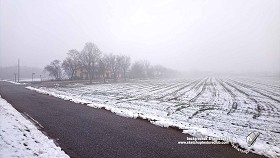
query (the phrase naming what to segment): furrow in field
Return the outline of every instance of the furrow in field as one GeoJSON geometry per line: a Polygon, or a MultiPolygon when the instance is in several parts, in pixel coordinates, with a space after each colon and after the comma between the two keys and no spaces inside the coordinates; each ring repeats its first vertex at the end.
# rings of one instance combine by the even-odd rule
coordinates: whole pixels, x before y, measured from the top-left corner
{"type": "Polygon", "coordinates": [[[171,93],[169,93],[165,94],[165,98],[164,98],[167,102],[171,103],[173,102],[174,104],[174,100],[170,100],[176,98],[180,100],[180,103],[175,105],[176,106],[171,106],[165,110],[169,111],[168,112],[168,116],[173,114],[177,112],[182,112],[180,111],[190,106],[188,105],[187,105],[189,101],[186,101],[186,97],[183,101],[183,98],[181,97],[186,95],[186,93],[190,93],[192,91],[197,90],[195,91],[199,90],[199,85],[201,85],[200,83],[204,81],[201,79],[198,80],[192,81],[192,82],[176,90],[171,93]],[[175,96],[173,96],[177,94],[179,95],[175,96]],[[177,93],[179,92],[180,94],[177,93]]]}
{"type": "Polygon", "coordinates": [[[280,93],[279,93],[280,91],[275,90],[277,89],[272,89],[265,87],[254,84],[252,86],[252,83],[247,81],[242,80],[240,81],[235,81],[236,83],[240,85],[242,84],[243,87],[253,90],[258,93],[262,93],[262,95],[264,94],[268,96],[270,96],[275,99],[278,100],[280,100],[277,98],[280,98],[280,93]]]}
{"type": "Polygon", "coordinates": [[[110,87],[110,91],[124,91],[143,88],[148,88],[152,86],[156,86],[154,85],[157,84],[157,83],[149,81],[140,81],[142,82],[135,83],[133,82],[128,84],[124,84],[124,85],[120,83],[116,84],[110,84],[111,88],[110,87]]]}
{"type": "Polygon", "coordinates": [[[152,94],[156,93],[160,91],[169,90],[179,86],[182,84],[187,83],[185,82],[189,82],[189,80],[183,80],[181,81],[174,81],[172,84],[166,83],[164,87],[158,87],[154,89],[153,89],[150,91],[148,92],[154,92],[152,94]]]}
{"type": "Polygon", "coordinates": [[[143,83],[139,84],[135,84],[137,85],[131,87],[127,87],[124,89],[122,90],[131,90],[140,89],[149,88],[153,86],[155,86],[155,84],[149,83],[143,83]]]}
{"type": "MultiPolygon", "coordinates": [[[[107,93],[109,93],[116,96],[120,95],[122,99],[125,95],[125,98],[130,97],[136,97],[136,96],[138,97],[142,95],[147,93],[151,88],[158,87],[160,87],[164,84],[159,83],[157,83],[152,84],[139,84],[132,86],[127,87],[119,88],[118,87],[113,90],[111,89],[104,91],[107,93]]],[[[102,89],[101,90],[102,92],[102,89]]]]}
{"type": "Polygon", "coordinates": [[[132,89],[137,87],[141,85],[142,84],[136,83],[127,83],[123,84],[120,83],[116,84],[108,84],[108,86],[101,87],[103,88],[101,89],[102,91],[105,87],[107,90],[110,86],[110,91],[117,91],[121,90],[132,89]]]}
{"type": "Polygon", "coordinates": [[[276,91],[280,92],[280,87],[278,86],[265,83],[263,83],[256,81],[245,79],[241,79],[241,81],[246,83],[249,84],[253,84],[253,86],[258,87],[264,88],[265,89],[269,89],[270,91],[273,90],[271,91],[276,91]]]}
{"type": "MultiPolygon", "coordinates": [[[[223,110],[222,108],[223,104],[219,105],[220,102],[219,101],[218,95],[217,86],[215,82],[215,78],[208,78],[210,79],[206,79],[203,83],[204,84],[199,86],[202,87],[200,92],[194,97],[190,100],[190,102],[195,103],[198,108],[198,110],[193,113],[189,118],[190,120],[199,114],[200,114],[206,111],[213,110],[223,110]]],[[[202,117],[204,117],[203,115],[202,117]]]]}
{"type": "Polygon", "coordinates": [[[279,103],[280,103],[280,100],[277,99],[271,96],[259,91],[260,90],[257,90],[250,86],[243,83],[238,82],[233,80],[229,80],[231,81],[238,85],[248,89],[262,95],[266,97],[279,103]]]}
{"type": "MultiPolygon", "coordinates": [[[[185,82],[185,80],[171,80],[163,82],[159,82],[153,81],[156,83],[152,84],[148,84],[153,86],[150,87],[146,86],[144,87],[146,88],[139,88],[139,87],[132,89],[127,90],[123,90],[117,94],[119,94],[118,100],[126,99],[120,102],[123,102],[140,99],[141,100],[145,100],[147,101],[151,99],[155,98],[157,91],[153,92],[152,89],[156,88],[157,89],[161,89],[158,91],[162,91],[167,89],[171,89],[171,87],[176,87],[176,85],[170,87],[169,82],[174,82],[178,85],[180,86],[183,84],[180,82],[185,82]],[[168,88],[165,88],[166,87],[168,88]]],[[[110,94],[110,89],[109,92],[110,94]]]]}
{"type": "Polygon", "coordinates": [[[260,116],[261,114],[262,109],[263,109],[262,105],[260,105],[258,101],[253,97],[249,94],[245,92],[236,86],[227,81],[225,83],[229,86],[233,88],[238,92],[244,95],[251,101],[255,104],[255,108],[256,114],[253,115],[253,118],[256,118],[260,116]]]}
{"type": "Polygon", "coordinates": [[[195,87],[200,81],[198,80],[196,81],[194,81],[182,87],[174,92],[165,98],[167,98],[167,101],[175,100],[179,100],[181,99],[177,99],[183,96],[185,94],[193,89],[193,87],[195,87]],[[191,87],[189,86],[194,85],[191,87]],[[191,88],[188,88],[189,87],[191,88]]]}
{"type": "Polygon", "coordinates": [[[194,102],[192,103],[196,102],[196,100],[200,97],[201,93],[202,95],[203,93],[206,89],[206,85],[208,78],[207,78],[197,86],[196,89],[197,90],[201,87],[202,87],[200,91],[200,92],[197,93],[194,97],[190,99],[190,102],[194,102]]]}
{"type": "Polygon", "coordinates": [[[210,83],[211,86],[210,90],[212,93],[212,98],[216,98],[217,96],[217,92],[218,94],[216,86],[215,78],[211,78],[210,83]],[[213,82],[213,80],[214,80],[214,81],[213,82]]]}
{"type": "Polygon", "coordinates": [[[236,96],[232,91],[233,90],[231,90],[227,87],[225,85],[222,80],[218,80],[218,82],[222,87],[224,91],[230,95],[233,101],[231,105],[230,109],[227,114],[229,114],[233,112],[237,109],[238,106],[236,96]]]}
{"type": "Polygon", "coordinates": [[[205,79],[198,81],[194,82],[192,87],[186,91],[180,97],[184,95],[185,95],[185,98],[182,98],[182,102],[177,105],[174,106],[177,107],[173,110],[171,114],[173,114],[177,112],[177,111],[181,112],[187,108],[189,109],[189,107],[191,111],[194,111],[194,113],[190,116],[187,118],[191,119],[198,114],[202,112],[207,110],[211,110],[215,108],[213,107],[209,107],[204,104],[202,106],[198,105],[196,106],[192,106],[194,105],[189,103],[191,102],[194,103],[199,96],[206,90],[205,86],[208,79],[207,77],[206,79],[205,79]],[[193,96],[191,95],[196,94],[193,96]],[[189,93],[189,95],[186,94],[189,93]],[[187,95],[187,99],[186,97],[187,95]],[[189,97],[190,96],[192,97],[189,97]]]}
{"type": "Polygon", "coordinates": [[[272,116],[272,117],[276,116],[280,116],[279,112],[280,110],[280,108],[278,102],[271,98],[266,96],[266,94],[264,95],[257,92],[253,90],[249,87],[244,87],[244,85],[239,84],[233,81],[231,82],[237,86],[241,86],[238,88],[240,88],[244,91],[245,91],[257,100],[258,100],[259,104],[262,105],[262,115],[268,116],[272,116]]]}
{"type": "Polygon", "coordinates": [[[210,100],[207,102],[211,104],[215,104],[216,105],[218,101],[218,91],[217,86],[215,80],[217,79],[213,78],[210,78],[208,85],[207,83],[207,88],[209,95],[207,96],[206,94],[206,97],[209,97],[210,95],[210,100]]]}
{"type": "Polygon", "coordinates": [[[157,80],[153,81],[153,82],[146,85],[142,87],[138,87],[139,89],[144,90],[146,91],[146,89],[148,93],[158,90],[160,90],[166,87],[171,87],[173,85],[180,83],[184,83],[185,81],[186,80],[180,81],[182,80],[176,80],[160,81],[157,80]]]}
{"type": "Polygon", "coordinates": [[[189,104],[191,99],[192,99],[196,96],[197,96],[199,92],[200,94],[203,86],[201,85],[204,85],[206,79],[200,79],[193,83],[187,91],[183,91],[185,92],[179,96],[178,101],[179,99],[181,103],[176,106],[178,106],[184,104],[182,105],[189,104]]]}
{"type": "Polygon", "coordinates": [[[171,86],[161,87],[157,89],[159,90],[151,91],[153,92],[149,91],[147,96],[145,96],[146,98],[144,99],[154,99],[162,97],[162,95],[169,92],[169,91],[173,91],[172,90],[180,87],[184,84],[191,82],[192,81],[190,81],[184,80],[186,81],[176,83],[171,86]]]}
{"type": "MultiPolygon", "coordinates": [[[[186,84],[181,84],[181,85],[173,89],[171,89],[168,91],[165,92],[167,93],[164,93],[160,96],[155,99],[160,100],[165,98],[168,97],[170,98],[170,96],[172,96],[178,92],[179,91],[187,87],[189,84],[185,85],[186,84]]],[[[192,83],[196,82],[197,81],[193,81],[192,83]]]]}

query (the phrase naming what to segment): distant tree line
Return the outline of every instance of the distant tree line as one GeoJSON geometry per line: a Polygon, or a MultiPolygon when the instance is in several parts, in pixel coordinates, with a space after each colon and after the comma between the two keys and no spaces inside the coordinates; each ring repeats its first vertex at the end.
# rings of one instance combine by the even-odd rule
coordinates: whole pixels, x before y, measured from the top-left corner
{"type": "Polygon", "coordinates": [[[63,61],[57,60],[52,61],[49,65],[45,66],[44,71],[48,72],[50,77],[54,77],[55,80],[60,80],[66,76],[69,80],[82,79],[89,79],[90,83],[92,83],[93,79],[100,79],[102,78],[104,82],[109,78],[115,81],[119,79],[127,80],[127,78],[146,78],[167,77],[175,74],[178,72],[171,70],[159,65],[153,66],[147,60],[141,61],[137,61],[131,64],[131,59],[128,55],[103,54],[97,45],[89,41],[80,52],[75,49],[69,50],[66,57],[63,61]],[[86,77],[81,76],[82,72],[86,74],[86,77]]]}

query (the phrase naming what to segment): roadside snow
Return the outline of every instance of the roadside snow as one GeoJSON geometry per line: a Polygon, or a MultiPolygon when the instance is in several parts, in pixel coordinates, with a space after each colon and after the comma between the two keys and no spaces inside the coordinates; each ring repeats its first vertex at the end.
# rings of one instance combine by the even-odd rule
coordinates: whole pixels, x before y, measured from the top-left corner
{"type": "Polygon", "coordinates": [[[26,119],[6,101],[0,97],[0,157],[6,158],[15,157],[27,157],[25,158],[40,157],[44,158],[55,157],[68,158],[69,156],[67,154],[54,144],[53,140],[51,140],[35,127],[30,121],[26,119]]]}
{"type": "Polygon", "coordinates": [[[7,82],[18,85],[26,85],[26,83],[19,82],[15,82],[10,80],[1,80],[7,82]]]}

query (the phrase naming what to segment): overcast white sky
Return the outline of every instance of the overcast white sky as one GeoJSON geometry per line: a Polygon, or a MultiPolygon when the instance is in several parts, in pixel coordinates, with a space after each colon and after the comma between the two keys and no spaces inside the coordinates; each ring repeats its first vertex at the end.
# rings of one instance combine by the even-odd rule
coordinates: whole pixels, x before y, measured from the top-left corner
{"type": "Polygon", "coordinates": [[[54,59],[63,59],[70,48],[81,50],[86,42],[90,41],[96,43],[104,53],[129,54],[134,60],[141,59],[146,59],[155,64],[161,64],[171,68],[187,71],[191,70],[212,71],[232,71],[239,72],[252,71],[257,72],[261,71],[280,72],[280,0],[161,0],[76,0],[39,0],[0,0],[0,66],[7,66],[16,65],[18,57],[23,65],[28,66],[43,67],[54,59]]]}

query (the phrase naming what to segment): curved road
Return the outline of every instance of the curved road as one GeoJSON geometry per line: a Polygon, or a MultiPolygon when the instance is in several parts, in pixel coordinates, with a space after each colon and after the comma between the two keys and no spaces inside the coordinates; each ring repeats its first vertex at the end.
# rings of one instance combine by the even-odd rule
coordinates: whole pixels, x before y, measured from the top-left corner
{"type": "Polygon", "coordinates": [[[240,157],[262,157],[251,153],[247,154],[240,153],[229,145],[179,145],[177,141],[185,141],[189,135],[183,134],[178,130],[170,128],[163,128],[153,125],[146,121],[138,119],[132,119],[118,116],[108,111],[100,109],[96,109],[83,105],[42,94],[37,93],[24,88],[25,86],[15,85],[5,82],[0,82],[0,95],[17,109],[19,112],[27,114],[37,121],[44,127],[39,129],[56,141],[65,152],[72,157],[83,157],[87,158],[94,157],[150,157],[156,157],[160,158],[167,157],[193,157],[191,158],[215,157],[219,158],[224,157],[229,157],[233,158],[240,157]]]}

